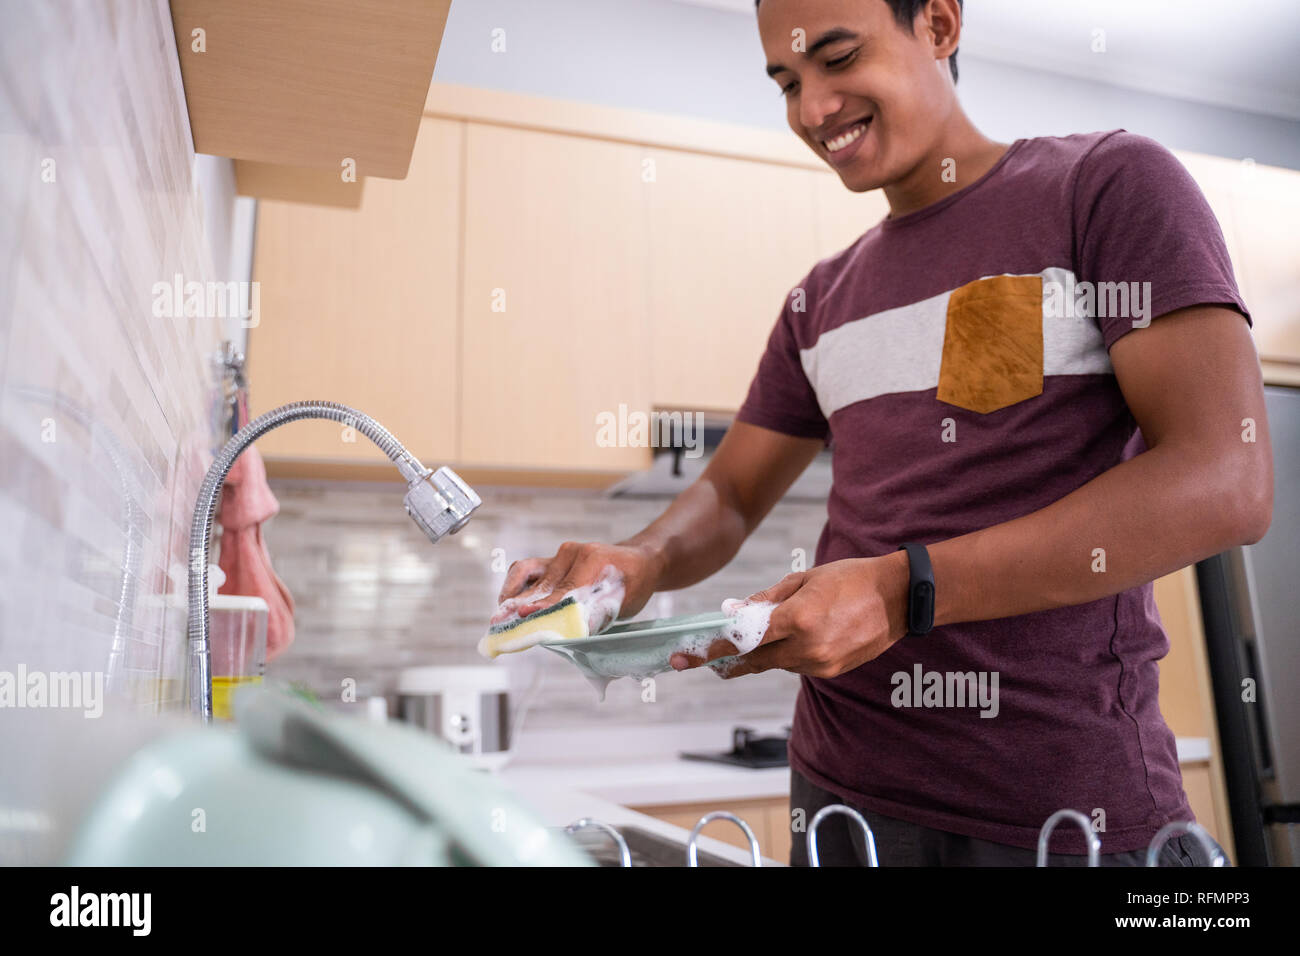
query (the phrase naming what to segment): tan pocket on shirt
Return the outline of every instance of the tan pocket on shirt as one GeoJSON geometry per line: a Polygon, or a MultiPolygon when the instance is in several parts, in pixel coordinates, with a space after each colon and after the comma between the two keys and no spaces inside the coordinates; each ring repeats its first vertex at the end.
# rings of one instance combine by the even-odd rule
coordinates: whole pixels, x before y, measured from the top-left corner
{"type": "Polygon", "coordinates": [[[1042,277],[1038,276],[998,276],[976,280],[953,291],[948,304],[940,373],[936,397],[943,402],[980,413],[989,413],[1043,393],[1042,277]]]}

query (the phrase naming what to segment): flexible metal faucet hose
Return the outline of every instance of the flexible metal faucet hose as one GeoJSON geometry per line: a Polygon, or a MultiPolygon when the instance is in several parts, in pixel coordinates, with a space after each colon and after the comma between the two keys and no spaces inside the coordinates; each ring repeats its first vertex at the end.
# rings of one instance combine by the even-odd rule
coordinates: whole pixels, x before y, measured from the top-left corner
{"type": "MultiPolygon", "coordinates": [[[[342,404],[324,401],[301,401],[281,406],[249,422],[224,445],[207,471],[198,495],[191,528],[188,579],[189,698],[191,709],[207,723],[212,719],[211,661],[209,638],[208,577],[208,557],[213,518],[218,498],[226,477],[236,458],[251,443],[265,433],[284,424],[304,419],[326,419],[350,426],[373,441],[395,464],[413,490],[424,484],[431,474],[391,433],[371,417],[342,404]]],[[[441,532],[458,530],[479,502],[476,496],[453,475],[459,487],[470,498],[468,510],[455,508],[455,501],[449,509],[460,522],[441,532]]],[[[407,508],[432,540],[438,540],[424,519],[413,510],[412,499],[408,493],[407,508]]],[[[444,506],[448,503],[435,494],[434,498],[444,506]]]]}

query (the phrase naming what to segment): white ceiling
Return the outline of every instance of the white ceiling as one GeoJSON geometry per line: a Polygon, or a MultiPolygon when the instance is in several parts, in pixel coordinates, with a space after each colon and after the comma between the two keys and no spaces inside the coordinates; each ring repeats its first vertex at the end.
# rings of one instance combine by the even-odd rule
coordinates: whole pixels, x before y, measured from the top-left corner
{"type": "MultiPolygon", "coordinates": [[[[966,0],[961,51],[969,56],[1212,105],[1300,120],[1300,0],[966,0]],[[1092,52],[1093,30],[1105,30],[1105,53],[1092,52]]],[[[754,0],[675,0],[753,16],[754,0]]]]}

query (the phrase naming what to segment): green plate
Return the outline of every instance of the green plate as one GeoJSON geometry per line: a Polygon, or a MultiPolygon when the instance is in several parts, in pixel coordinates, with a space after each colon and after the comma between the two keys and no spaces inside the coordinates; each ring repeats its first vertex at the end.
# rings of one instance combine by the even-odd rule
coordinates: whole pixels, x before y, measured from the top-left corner
{"type": "Polygon", "coordinates": [[[581,639],[544,641],[539,645],[571,660],[599,692],[602,700],[609,681],[625,677],[641,680],[672,669],[670,659],[673,654],[688,649],[698,652],[733,619],[723,613],[715,611],[699,614],[617,624],[596,635],[581,639]]]}

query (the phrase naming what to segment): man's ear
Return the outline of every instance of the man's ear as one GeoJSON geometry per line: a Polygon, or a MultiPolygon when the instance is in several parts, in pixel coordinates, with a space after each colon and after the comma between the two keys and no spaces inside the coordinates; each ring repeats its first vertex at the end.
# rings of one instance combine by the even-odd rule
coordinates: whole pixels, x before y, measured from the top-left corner
{"type": "Polygon", "coordinates": [[[929,38],[937,60],[946,60],[957,51],[960,39],[961,29],[962,8],[958,0],[930,0],[919,14],[914,27],[918,34],[929,38]]]}

